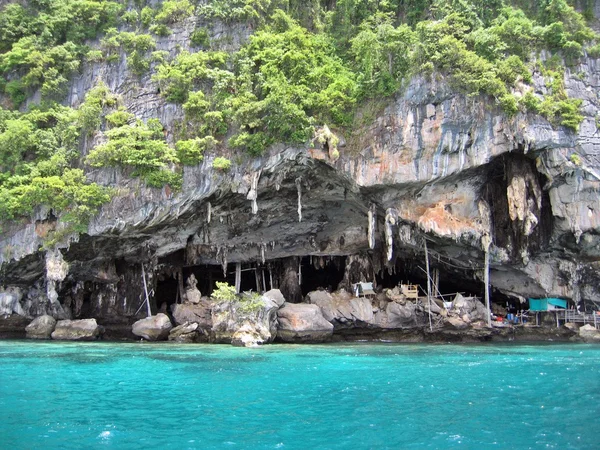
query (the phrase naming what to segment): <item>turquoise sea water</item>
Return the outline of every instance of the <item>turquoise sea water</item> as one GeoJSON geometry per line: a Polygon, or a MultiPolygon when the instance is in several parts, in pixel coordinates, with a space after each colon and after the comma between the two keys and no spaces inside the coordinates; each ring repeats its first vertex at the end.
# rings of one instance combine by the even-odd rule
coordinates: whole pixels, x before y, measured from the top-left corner
{"type": "Polygon", "coordinates": [[[305,346],[275,345],[251,350],[226,346],[119,343],[75,343],[0,341],[0,449],[36,448],[45,449],[84,448],[189,448],[288,449],[519,448],[600,449],[600,346],[578,345],[430,345],[368,344],[305,346]]]}

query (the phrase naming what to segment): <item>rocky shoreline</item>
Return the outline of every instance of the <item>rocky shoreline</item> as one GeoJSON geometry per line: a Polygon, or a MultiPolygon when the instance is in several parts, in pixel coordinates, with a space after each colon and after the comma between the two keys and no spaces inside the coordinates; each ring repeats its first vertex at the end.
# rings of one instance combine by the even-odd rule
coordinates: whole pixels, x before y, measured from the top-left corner
{"type": "Polygon", "coordinates": [[[0,317],[0,339],[18,339],[22,338],[76,341],[138,341],[136,340],[226,344],[250,347],[274,343],[369,342],[428,343],[525,342],[600,342],[600,332],[590,325],[580,326],[571,323],[558,327],[545,322],[540,325],[493,322],[491,327],[486,326],[486,312],[479,298],[457,295],[452,302],[432,301],[430,307],[418,299],[412,300],[400,293],[399,288],[387,289],[369,297],[356,297],[343,290],[331,293],[324,290],[310,292],[301,303],[289,303],[277,288],[261,294],[244,293],[227,300],[203,297],[192,286],[186,296],[187,302],[172,304],[170,309],[142,319],[124,317],[117,320],[97,320],[93,318],[74,320],[57,320],[49,315],[42,315],[33,319],[14,314],[0,317]]]}

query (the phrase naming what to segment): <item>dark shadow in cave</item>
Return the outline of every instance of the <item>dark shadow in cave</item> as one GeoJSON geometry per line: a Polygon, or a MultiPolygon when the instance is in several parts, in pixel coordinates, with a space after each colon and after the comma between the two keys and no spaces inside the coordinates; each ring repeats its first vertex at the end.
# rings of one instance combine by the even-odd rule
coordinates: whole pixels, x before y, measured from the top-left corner
{"type": "Polygon", "coordinates": [[[321,288],[330,291],[336,290],[339,284],[342,280],[344,276],[346,258],[337,256],[333,257],[306,256],[301,259],[302,271],[302,281],[301,285],[302,295],[305,296],[310,292],[321,288]]]}

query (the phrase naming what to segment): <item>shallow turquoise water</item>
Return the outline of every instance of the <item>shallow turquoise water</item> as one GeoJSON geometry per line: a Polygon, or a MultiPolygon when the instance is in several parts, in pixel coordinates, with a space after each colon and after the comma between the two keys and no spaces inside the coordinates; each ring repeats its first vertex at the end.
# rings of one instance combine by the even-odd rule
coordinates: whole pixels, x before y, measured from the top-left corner
{"type": "Polygon", "coordinates": [[[198,448],[283,449],[480,448],[600,448],[600,346],[579,345],[502,345],[488,346],[368,344],[307,346],[278,345],[254,349],[201,345],[75,343],[0,341],[0,448],[198,448]]]}

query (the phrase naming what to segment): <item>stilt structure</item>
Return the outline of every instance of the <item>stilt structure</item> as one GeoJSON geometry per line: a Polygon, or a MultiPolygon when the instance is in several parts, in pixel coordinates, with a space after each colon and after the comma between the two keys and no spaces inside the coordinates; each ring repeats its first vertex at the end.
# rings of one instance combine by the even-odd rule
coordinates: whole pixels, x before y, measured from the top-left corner
{"type": "Polygon", "coordinates": [[[235,289],[237,294],[241,293],[240,292],[241,282],[241,262],[237,262],[236,264],[235,281],[235,289]]]}
{"type": "Polygon", "coordinates": [[[487,320],[488,327],[491,327],[491,310],[490,303],[489,280],[489,248],[486,248],[485,251],[484,274],[485,294],[485,301],[487,320]]]}
{"type": "Polygon", "coordinates": [[[425,258],[427,277],[427,291],[428,309],[429,321],[430,331],[432,331],[432,327],[431,306],[431,279],[430,274],[429,257],[427,243],[426,239],[424,239],[424,244],[425,258]]]}
{"type": "Polygon", "coordinates": [[[151,317],[152,313],[151,312],[151,308],[150,304],[149,297],[146,280],[144,264],[143,263],[141,264],[142,268],[142,275],[144,290],[146,299],[147,313],[147,317],[151,317]]]}

